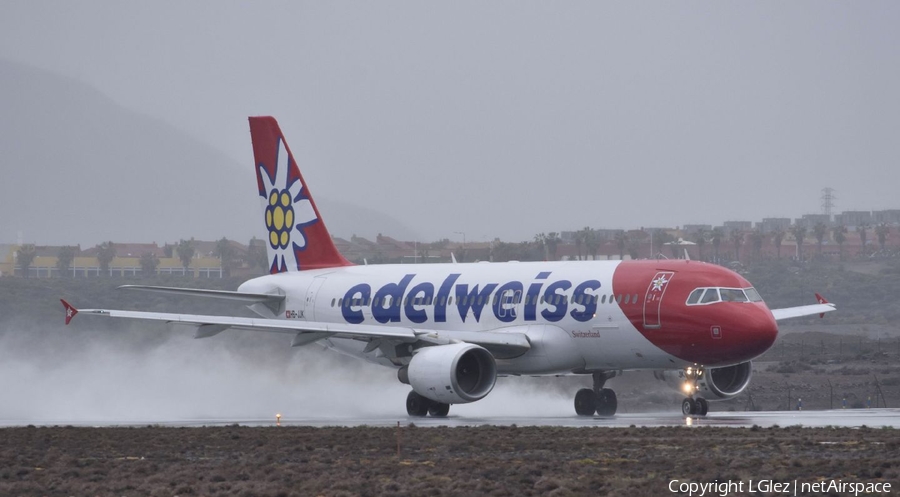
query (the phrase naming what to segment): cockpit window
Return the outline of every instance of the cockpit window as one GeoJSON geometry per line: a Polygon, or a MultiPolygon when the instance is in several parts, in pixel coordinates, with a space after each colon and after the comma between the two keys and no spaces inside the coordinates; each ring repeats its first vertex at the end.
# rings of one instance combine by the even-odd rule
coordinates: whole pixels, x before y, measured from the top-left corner
{"type": "Polygon", "coordinates": [[[748,300],[742,289],[722,288],[720,291],[722,301],[727,302],[747,302],[748,300]]]}
{"type": "Polygon", "coordinates": [[[750,302],[761,302],[762,300],[760,294],[753,287],[744,289],[744,290],[750,302]]]}
{"type": "Polygon", "coordinates": [[[708,288],[705,293],[700,303],[703,304],[717,302],[720,300],[719,293],[717,288],[708,288]]]}
{"type": "Polygon", "coordinates": [[[687,301],[687,305],[693,305],[699,303],[700,298],[704,291],[704,289],[700,288],[694,290],[690,295],[687,301]]]}

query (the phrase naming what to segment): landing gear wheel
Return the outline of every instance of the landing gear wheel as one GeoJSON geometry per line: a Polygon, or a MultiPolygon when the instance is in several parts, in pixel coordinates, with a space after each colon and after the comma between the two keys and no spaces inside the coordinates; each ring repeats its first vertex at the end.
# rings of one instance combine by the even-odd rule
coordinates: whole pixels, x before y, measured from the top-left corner
{"type": "Polygon", "coordinates": [[[708,412],[709,405],[707,400],[703,398],[697,398],[696,400],[697,410],[696,414],[702,416],[706,416],[708,412]]]}
{"type": "Polygon", "coordinates": [[[586,389],[580,389],[576,394],[574,404],[576,413],[580,416],[592,416],[596,410],[597,402],[597,397],[593,390],[585,388],[586,389]]]}
{"type": "Polygon", "coordinates": [[[449,414],[450,404],[434,402],[428,407],[428,414],[433,417],[445,417],[449,414]]]}
{"type": "Polygon", "coordinates": [[[414,390],[408,394],[406,402],[407,411],[409,416],[422,417],[426,416],[429,412],[429,408],[432,403],[432,401],[418,394],[414,390]]]}
{"type": "Polygon", "coordinates": [[[688,397],[683,400],[682,405],[682,409],[683,415],[688,416],[696,414],[697,410],[697,402],[693,399],[688,397]]]}
{"type": "Polygon", "coordinates": [[[616,413],[617,407],[617,397],[614,391],[608,388],[602,388],[597,396],[596,411],[598,416],[605,417],[611,417],[616,413]]]}

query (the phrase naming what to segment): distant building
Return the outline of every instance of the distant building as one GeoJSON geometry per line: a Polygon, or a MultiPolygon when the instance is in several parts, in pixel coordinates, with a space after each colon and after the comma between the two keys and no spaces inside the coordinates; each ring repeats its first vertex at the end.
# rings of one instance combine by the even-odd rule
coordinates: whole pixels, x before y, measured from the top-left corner
{"type": "Polygon", "coordinates": [[[735,231],[743,232],[752,230],[752,221],[725,221],[723,224],[724,232],[729,233],[735,231]]]}
{"type": "Polygon", "coordinates": [[[835,223],[844,225],[851,228],[864,225],[871,225],[873,222],[873,217],[871,211],[845,211],[835,216],[835,223]]]}
{"type": "Polygon", "coordinates": [[[700,231],[712,231],[713,227],[711,224],[685,224],[682,228],[683,233],[687,235],[691,235],[700,231]]]}
{"type": "Polygon", "coordinates": [[[873,211],[872,215],[873,217],[873,222],[876,224],[881,224],[883,223],[891,225],[900,225],[900,209],[896,209],[890,210],[873,211]]]}
{"type": "Polygon", "coordinates": [[[757,227],[764,233],[770,233],[778,230],[787,231],[791,225],[791,218],[763,218],[762,221],[757,223],[757,227]]]}
{"type": "Polygon", "coordinates": [[[827,226],[831,226],[832,224],[831,216],[827,214],[807,214],[799,218],[795,219],[795,224],[801,226],[811,229],[816,225],[820,223],[824,224],[827,226]]]}

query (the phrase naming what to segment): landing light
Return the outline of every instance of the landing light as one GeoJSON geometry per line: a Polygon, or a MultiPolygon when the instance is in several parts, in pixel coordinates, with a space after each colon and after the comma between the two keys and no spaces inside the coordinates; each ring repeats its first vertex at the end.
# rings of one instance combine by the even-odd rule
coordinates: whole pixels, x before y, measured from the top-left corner
{"type": "Polygon", "coordinates": [[[686,394],[691,394],[693,389],[692,386],[689,382],[685,382],[683,385],[683,389],[686,394]]]}
{"type": "Polygon", "coordinates": [[[276,426],[280,426],[280,422],[282,415],[279,413],[277,413],[276,416],[276,426]]]}

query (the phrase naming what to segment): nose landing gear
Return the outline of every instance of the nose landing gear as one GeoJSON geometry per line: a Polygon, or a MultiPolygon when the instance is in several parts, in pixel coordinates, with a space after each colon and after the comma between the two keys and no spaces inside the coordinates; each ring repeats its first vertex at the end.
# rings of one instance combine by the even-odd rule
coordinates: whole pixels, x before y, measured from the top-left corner
{"type": "Polygon", "coordinates": [[[682,401],[682,413],[686,416],[697,415],[702,416],[706,416],[708,412],[708,401],[701,397],[695,397],[694,395],[698,390],[697,383],[704,374],[704,370],[700,368],[687,368],[684,373],[685,382],[684,385],[684,392],[689,396],[682,401]]]}
{"type": "Polygon", "coordinates": [[[576,413],[580,416],[592,416],[596,413],[600,417],[612,417],[615,413],[617,409],[617,398],[615,393],[612,389],[604,388],[605,381],[615,376],[615,372],[595,372],[592,374],[593,380],[593,389],[580,389],[576,394],[574,404],[576,413]]]}

